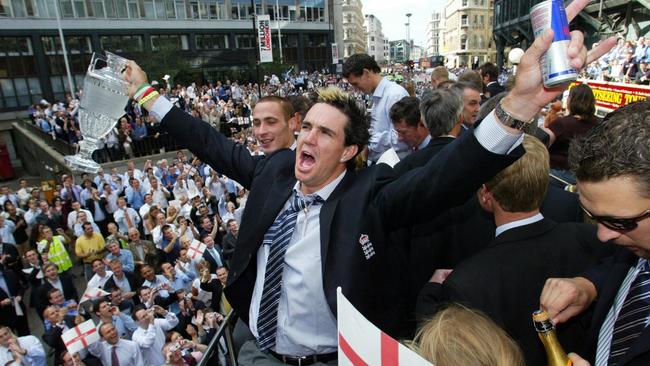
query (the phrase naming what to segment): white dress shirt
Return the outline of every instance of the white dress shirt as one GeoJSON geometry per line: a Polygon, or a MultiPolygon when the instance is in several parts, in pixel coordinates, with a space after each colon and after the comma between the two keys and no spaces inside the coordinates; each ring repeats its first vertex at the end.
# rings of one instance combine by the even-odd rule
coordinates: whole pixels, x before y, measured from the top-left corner
{"type": "Polygon", "coordinates": [[[30,335],[28,336],[18,337],[17,340],[21,348],[27,351],[26,355],[22,356],[24,363],[19,364],[18,362],[8,363],[14,359],[13,356],[8,347],[0,346],[0,365],[6,365],[17,366],[21,365],[36,366],[47,366],[47,358],[42,344],[35,336],[30,335]]]}
{"type": "MultiPolygon", "coordinates": [[[[152,364],[145,364],[139,346],[133,341],[123,339],[119,339],[115,346],[117,347],[116,352],[120,366],[149,366],[152,364]]],[[[112,365],[112,351],[113,345],[111,345],[105,341],[99,341],[89,345],[88,349],[91,354],[100,359],[103,365],[112,365]]],[[[157,364],[162,365],[163,363],[157,364]]]]}
{"type": "Polygon", "coordinates": [[[368,160],[376,162],[383,152],[393,147],[399,155],[403,152],[409,150],[407,145],[392,137],[397,136],[390,118],[390,109],[392,105],[404,97],[408,96],[408,92],[404,88],[397,84],[384,78],[382,78],[372,95],[373,104],[371,113],[370,140],[368,145],[369,155],[368,160]]]}
{"type": "Polygon", "coordinates": [[[164,319],[154,319],[154,323],[149,325],[147,329],[145,329],[140,326],[135,330],[132,336],[132,340],[139,346],[143,356],[144,366],[157,366],[165,364],[165,357],[162,353],[162,349],[165,343],[165,332],[175,327],[179,323],[178,319],[174,313],[170,311],[168,311],[164,319]]]}

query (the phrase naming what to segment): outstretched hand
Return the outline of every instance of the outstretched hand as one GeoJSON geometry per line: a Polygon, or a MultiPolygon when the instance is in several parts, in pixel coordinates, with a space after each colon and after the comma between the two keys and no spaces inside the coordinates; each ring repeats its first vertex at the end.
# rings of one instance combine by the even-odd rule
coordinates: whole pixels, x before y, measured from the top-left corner
{"type": "MultiPolygon", "coordinates": [[[[552,101],[565,89],[566,84],[551,88],[544,88],[540,61],[542,56],[550,47],[553,40],[553,31],[549,30],[535,39],[534,43],[526,51],[520,61],[517,72],[515,84],[512,90],[504,100],[504,109],[520,120],[527,121],[534,117],[538,111],[552,101]]],[[[589,52],[584,44],[584,35],[579,31],[572,31],[568,53],[571,66],[580,70],[609,51],[616,43],[616,39],[612,37],[600,43],[589,52]]],[[[589,0],[575,0],[566,8],[567,18],[569,22],[576,17],[587,4],[589,0]]]]}
{"type": "Polygon", "coordinates": [[[148,83],[147,76],[146,74],[135,61],[129,60],[127,64],[126,69],[124,72],[124,79],[130,84],[128,90],[129,97],[133,98],[139,86],[145,83],[148,83]]]}

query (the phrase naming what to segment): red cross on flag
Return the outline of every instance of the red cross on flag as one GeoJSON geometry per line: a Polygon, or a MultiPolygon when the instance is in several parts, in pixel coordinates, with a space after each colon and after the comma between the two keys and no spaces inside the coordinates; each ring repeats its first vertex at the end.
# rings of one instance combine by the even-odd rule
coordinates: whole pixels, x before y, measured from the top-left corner
{"type": "Polygon", "coordinates": [[[77,326],[62,333],[61,337],[69,353],[73,354],[81,350],[86,348],[91,344],[99,341],[100,337],[97,328],[92,320],[89,320],[82,323],[77,326]]]}
{"type": "Polygon", "coordinates": [[[433,366],[433,365],[408,348],[387,335],[365,318],[346,298],[339,287],[337,291],[337,312],[338,334],[338,365],[345,366],[366,366],[370,365],[385,366],[433,366]]]}
{"type": "Polygon", "coordinates": [[[188,248],[187,254],[189,258],[193,260],[201,257],[206,249],[207,245],[197,240],[194,240],[190,245],[188,248]]]}
{"type": "Polygon", "coordinates": [[[88,288],[84,293],[81,299],[80,303],[93,300],[102,297],[109,295],[111,294],[99,288],[95,287],[92,288],[88,288]]]}

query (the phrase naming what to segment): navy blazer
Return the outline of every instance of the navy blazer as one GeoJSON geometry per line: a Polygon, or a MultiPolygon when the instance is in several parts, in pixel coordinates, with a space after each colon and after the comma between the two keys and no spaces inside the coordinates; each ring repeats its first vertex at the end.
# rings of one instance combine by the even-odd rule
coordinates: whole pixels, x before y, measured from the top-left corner
{"type": "MultiPolygon", "coordinates": [[[[621,247],[617,251],[614,255],[602,262],[599,266],[595,267],[583,274],[583,276],[589,279],[596,287],[598,292],[598,296],[593,308],[593,314],[591,326],[585,349],[581,355],[594,364],[595,357],[600,329],[613,303],[621,285],[631,267],[636,266],[639,257],[630,251],[621,247]]],[[[618,364],[620,366],[645,366],[650,365],[650,327],[646,327],[644,331],[640,334],[635,342],[618,364]]]]}
{"type": "MultiPolygon", "coordinates": [[[[336,288],[341,287],[343,293],[367,318],[389,334],[398,334],[409,314],[404,283],[407,279],[406,250],[398,243],[389,242],[387,234],[392,230],[430,219],[449,207],[463,203],[483,183],[520,157],[524,151],[521,146],[508,155],[493,154],[483,148],[471,132],[444,148],[435,160],[398,178],[389,166],[382,164],[356,171],[349,171],[323,205],[320,214],[320,247],[322,261],[323,287],[332,314],[337,315],[336,288]],[[367,250],[369,246],[373,249],[369,256],[367,250]]],[[[208,124],[173,107],[161,122],[161,127],[180,143],[219,172],[237,181],[250,191],[246,207],[242,219],[237,245],[230,262],[231,270],[225,291],[229,301],[240,317],[247,322],[257,271],[256,255],[266,233],[290,196],[296,181],[294,174],[295,151],[287,149],[278,150],[262,159],[254,159],[245,147],[227,139],[208,124]]]]}

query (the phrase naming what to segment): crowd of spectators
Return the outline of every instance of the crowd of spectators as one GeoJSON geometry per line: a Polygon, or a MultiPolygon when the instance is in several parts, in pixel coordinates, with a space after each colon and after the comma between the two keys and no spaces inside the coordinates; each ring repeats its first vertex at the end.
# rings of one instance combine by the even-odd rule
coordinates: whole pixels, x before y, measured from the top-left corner
{"type": "MultiPolygon", "coordinates": [[[[13,314],[1,318],[0,324],[14,330],[21,340],[30,334],[23,297],[26,288],[31,293],[28,307],[34,308],[43,323],[42,341],[50,346],[56,365],[66,364],[66,348],[60,336],[63,332],[88,319],[94,319],[102,339],[79,354],[85,365],[112,365],[111,347],[116,345],[119,364],[123,366],[178,364],[193,365],[197,363],[230,307],[222,292],[228,277],[228,265],[238,233],[238,224],[247,199],[246,191],[225,176],[220,175],[197,159],[178,152],[174,160],[147,161],[140,170],[130,162],[125,173],[100,171],[96,176],[83,175],[78,182],[71,176],[63,175],[50,200],[46,200],[39,188],[29,187],[26,180],[20,180],[20,189],[14,192],[5,186],[1,188],[0,235],[2,239],[2,272],[7,285],[4,292],[24,310],[21,315],[3,299],[1,305],[13,314]],[[101,289],[110,294],[84,302],[83,293],[91,289],[101,289]],[[84,276],[86,286],[75,286],[74,276],[84,276]],[[204,253],[189,250],[201,243],[207,244],[204,253]]],[[[5,363],[7,356],[26,357],[20,353],[27,347],[10,346],[8,353],[0,355],[0,362],[5,363]]],[[[45,365],[42,344],[32,339],[37,346],[34,354],[40,361],[26,364],[45,365]]],[[[0,327],[0,348],[3,341],[0,327]]]]}
{"type": "Polygon", "coordinates": [[[648,66],[650,63],[650,39],[642,36],[635,40],[626,40],[622,38],[618,39],[617,45],[608,53],[599,59],[590,64],[583,72],[583,76],[587,78],[596,80],[640,84],[646,85],[650,84],[650,70],[648,66]]]}

